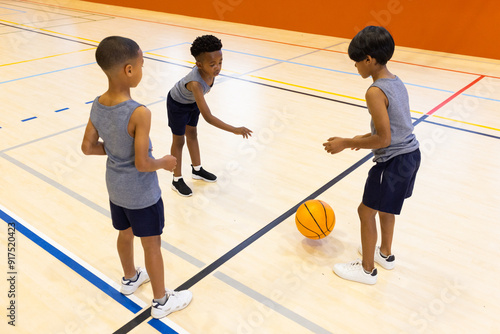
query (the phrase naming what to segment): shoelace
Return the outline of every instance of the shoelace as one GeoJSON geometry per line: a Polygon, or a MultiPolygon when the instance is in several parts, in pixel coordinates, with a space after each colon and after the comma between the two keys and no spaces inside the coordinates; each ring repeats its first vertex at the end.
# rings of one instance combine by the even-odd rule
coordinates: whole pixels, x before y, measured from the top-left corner
{"type": "Polygon", "coordinates": [[[349,269],[353,270],[354,269],[358,268],[357,267],[362,265],[362,262],[358,259],[349,263],[349,269]]]}

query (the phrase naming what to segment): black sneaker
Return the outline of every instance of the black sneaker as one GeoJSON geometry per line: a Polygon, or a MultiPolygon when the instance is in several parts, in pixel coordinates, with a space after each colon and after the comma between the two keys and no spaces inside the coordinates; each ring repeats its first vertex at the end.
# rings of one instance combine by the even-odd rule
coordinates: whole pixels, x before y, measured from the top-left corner
{"type": "Polygon", "coordinates": [[[200,167],[200,170],[198,171],[195,170],[191,164],[192,168],[192,178],[194,179],[203,180],[207,182],[216,182],[217,178],[215,175],[203,169],[203,167],[200,167]]]}
{"type": "Polygon", "coordinates": [[[192,191],[186,184],[183,179],[184,178],[182,178],[177,181],[173,181],[172,184],[171,188],[175,191],[180,195],[186,197],[192,196],[192,191]]]}

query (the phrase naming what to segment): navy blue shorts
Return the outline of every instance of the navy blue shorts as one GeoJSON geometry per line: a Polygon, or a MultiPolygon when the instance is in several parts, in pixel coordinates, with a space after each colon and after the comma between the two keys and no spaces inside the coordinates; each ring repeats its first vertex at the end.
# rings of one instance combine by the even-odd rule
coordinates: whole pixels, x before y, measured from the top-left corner
{"type": "Polygon", "coordinates": [[[138,237],[144,237],[161,235],[164,227],[164,208],[162,199],[160,198],[158,202],[152,206],[141,209],[128,209],[115,205],[110,200],[111,217],[114,228],[118,230],[125,230],[131,227],[134,235],[138,237]]]}
{"type": "Polygon", "coordinates": [[[410,153],[399,155],[385,162],[379,162],[370,169],[365,186],[362,202],[364,205],[378,211],[400,215],[404,200],[412,195],[416,175],[419,168],[421,159],[420,150],[418,149],[410,153]]]}
{"type": "Polygon", "coordinates": [[[198,123],[200,112],[196,102],[189,104],[183,104],[176,101],[172,98],[169,91],[167,98],[167,109],[168,125],[171,129],[174,135],[184,136],[186,128],[186,125],[196,127],[198,123]]]}

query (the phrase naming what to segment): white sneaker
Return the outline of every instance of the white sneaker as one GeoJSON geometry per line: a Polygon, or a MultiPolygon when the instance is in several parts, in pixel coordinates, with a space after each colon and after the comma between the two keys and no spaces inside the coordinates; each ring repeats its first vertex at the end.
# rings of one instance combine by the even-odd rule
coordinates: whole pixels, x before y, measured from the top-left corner
{"type": "MultiPolygon", "coordinates": [[[[380,246],[377,246],[375,250],[374,259],[374,261],[385,269],[390,270],[394,269],[395,265],[395,257],[394,255],[390,255],[386,257],[382,257],[380,250],[380,246]]],[[[359,246],[358,251],[362,256],[362,246],[359,246]]]]}
{"type": "Polygon", "coordinates": [[[168,315],[173,312],[181,310],[188,306],[192,299],[192,293],[188,290],[178,291],[167,290],[166,292],[169,296],[165,304],[161,305],[153,300],[152,305],[151,314],[153,318],[158,319],[162,318],[168,315]]]}
{"type": "Polygon", "coordinates": [[[149,276],[145,268],[138,267],[137,270],[136,268],[138,277],[135,281],[131,281],[130,279],[126,279],[123,277],[121,281],[122,285],[121,284],[120,292],[125,295],[129,295],[134,293],[138,288],[141,285],[150,281],[149,276]]]}
{"type": "Polygon", "coordinates": [[[378,269],[374,268],[371,273],[366,273],[363,268],[361,260],[357,259],[357,260],[347,263],[340,263],[334,265],[333,270],[338,276],[344,279],[366,284],[375,284],[377,281],[377,270],[378,269]]]}

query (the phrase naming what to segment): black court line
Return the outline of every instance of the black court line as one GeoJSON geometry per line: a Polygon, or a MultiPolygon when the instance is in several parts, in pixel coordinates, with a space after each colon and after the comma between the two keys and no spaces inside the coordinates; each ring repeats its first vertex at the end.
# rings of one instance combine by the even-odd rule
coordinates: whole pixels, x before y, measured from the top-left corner
{"type": "MultiPolygon", "coordinates": [[[[367,109],[366,106],[344,101],[322,96],[313,94],[299,91],[283,87],[273,85],[251,80],[224,74],[219,74],[219,76],[255,84],[270,88],[276,89],[302,95],[326,100],[342,104],[348,105],[365,109],[367,109]]],[[[168,61],[146,56],[143,58],[155,61],[187,68],[192,70],[192,67],[187,65],[183,65],[168,61]]]]}
{"type": "Polygon", "coordinates": [[[12,25],[0,22],[0,25],[6,26],[34,33],[51,37],[69,41],[87,45],[95,47],[97,47],[96,43],[91,43],[75,40],[65,37],[59,36],[44,32],[35,30],[33,29],[12,25]]]}
{"type": "MultiPolygon", "coordinates": [[[[362,165],[372,157],[374,153],[370,153],[348,168],[343,172],[314,192],[290,209],[229,251],[188,280],[175,289],[176,291],[188,289],[200,281],[225,263],[254,242],[295,213],[299,206],[304,202],[310,199],[314,199],[340,181],[355,170],[362,165]]],[[[223,76],[233,79],[256,84],[293,93],[326,100],[361,108],[368,109],[365,106],[321,96],[263,83],[241,78],[220,74],[223,76]]],[[[116,334],[123,334],[128,333],[143,322],[150,318],[151,307],[148,307],[130,321],[113,333],[116,334]]],[[[93,46],[97,45],[32,30],[0,23],[4,25],[37,33],[70,41],[93,46]]],[[[150,57],[143,57],[151,60],[188,68],[192,67],[150,57]]],[[[423,115],[413,123],[415,126],[421,122],[425,122],[429,115],[423,115]]]]}
{"type": "MultiPolygon", "coordinates": [[[[370,153],[348,168],[340,174],[311,194],[277,218],[272,221],[248,238],[239,244],[188,280],[174,290],[177,291],[188,289],[200,281],[250,245],[275,227],[294,214],[300,205],[307,200],[314,199],[350,174],[352,172],[362,165],[372,157],[374,153],[370,153]]],[[[150,317],[151,307],[149,307],[139,314],[128,323],[113,333],[116,334],[123,334],[128,333],[150,317]]]]}

